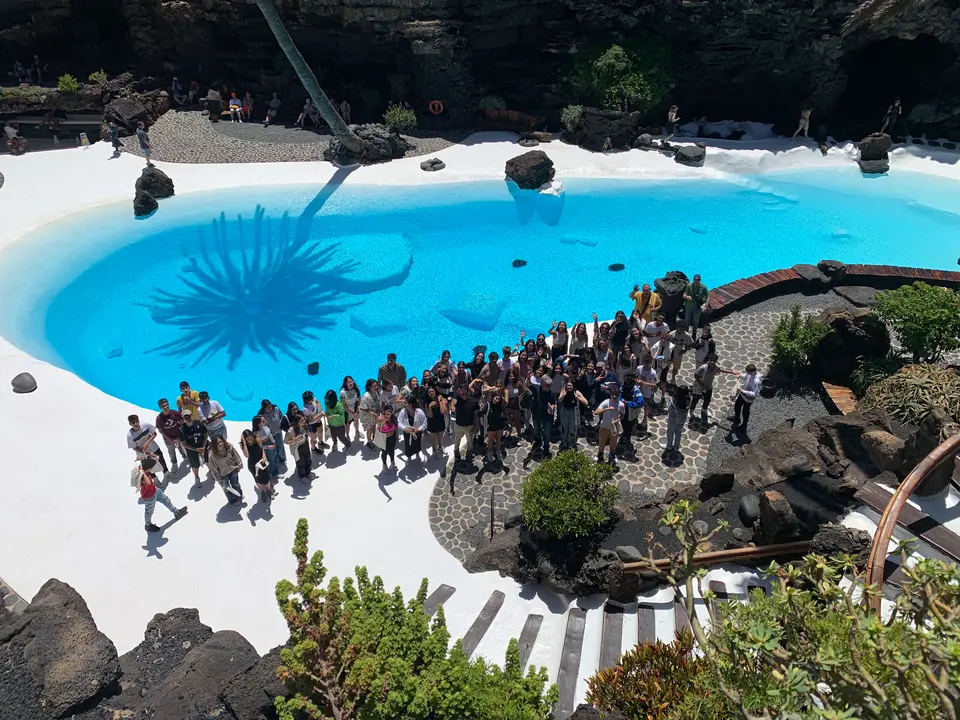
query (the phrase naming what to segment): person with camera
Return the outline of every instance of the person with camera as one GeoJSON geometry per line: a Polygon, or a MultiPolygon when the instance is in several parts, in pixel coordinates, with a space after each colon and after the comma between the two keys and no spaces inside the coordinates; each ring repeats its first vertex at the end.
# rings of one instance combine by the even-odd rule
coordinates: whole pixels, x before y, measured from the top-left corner
{"type": "Polygon", "coordinates": [[[593,414],[599,418],[600,430],[597,463],[609,462],[612,467],[617,468],[616,451],[620,437],[623,431],[622,420],[626,413],[626,406],[620,397],[618,384],[614,381],[608,383],[604,386],[609,397],[599,404],[593,414]],[[604,450],[609,447],[609,460],[604,460],[604,450]]]}

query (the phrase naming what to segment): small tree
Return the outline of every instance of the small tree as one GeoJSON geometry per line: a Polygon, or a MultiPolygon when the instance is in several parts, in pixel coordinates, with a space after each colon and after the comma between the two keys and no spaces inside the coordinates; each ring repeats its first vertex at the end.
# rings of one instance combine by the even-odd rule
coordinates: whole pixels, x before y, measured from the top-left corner
{"type": "Polygon", "coordinates": [[[108,77],[104,70],[100,69],[91,73],[88,77],[89,82],[96,85],[102,85],[107,82],[108,77]]]}
{"type": "Polygon", "coordinates": [[[409,720],[462,720],[545,720],[558,696],[555,686],[544,694],[548,674],[544,668],[522,672],[517,641],[510,640],[503,670],[480,659],[470,661],[459,640],[448,653],[449,636],[441,606],[431,623],[422,609],[428,590],[424,579],[416,598],[405,604],[399,588],[388,594],[380,577],[370,579],[365,568],[356,568],[356,581],[348,577],[342,585],[335,576],[324,585],[326,571],[320,550],[308,559],[308,523],[299,519],[293,552],[297,559],[296,583],[284,579],[276,585],[276,597],[291,634],[289,647],[282,649],[278,676],[286,685],[292,696],[275,698],[275,707],[281,720],[392,720],[399,717],[409,720]]]}
{"type": "Polygon", "coordinates": [[[411,109],[399,104],[392,104],[387,109],[384,115],[384,119],[385,123],[392,133],[408,133],[417,127],[417,118],[415,112],[411,109]]]}
{"type": "Polygon", "coordinates": [[[58,91],[65,93],[77,93],[80,89],[79,83],[73,75],[69,74],[63,74],[58,79],[58,91]]]}
{"type": "Polygon", "coordinates": [[[793,306],[788,314],[781,315],[772,333],[772,351],[771,366],[781,370],[793,379],[797,379],[809,365],[811,353],[820,341],[831,332],[831,328],[812,314],[803,314],[798,304],[793,306]]]}
{"type": "Polygon", "coordinates": [[[583,107],[580,105],[568,105],[563,108],[560,116],[561,122],[565,129],[571,132],[575,131],[579,125],[583,112],[583,107]]]}
{"type": "Polygon", "coordinates": [[[890,291],[883,291],[877,294],[877,303],[873,311],[890,326],[902,346],[911,353],[915,362],[937,362],[945,352],[960,348],[960,292],[919,282],[890,291]]]}
{"type": "MultiPolygon", "coordinates": [[[[813,555],[785,567],[772,563],[766,572],[775,581],[769,598],[756,590],[748,603],[712,603],[715,594],[700,585],[705,571],[694,566],[694,552],[717,531],[701,538],[694,529],[693,505],[682,501],[666,511],[661,522],[672,529],[683,548],[662,576],[675,590],[676,599],[685,605],[704,665],[681,701],[674,706],[673,718],[768,720],[791,718],[810,720],[957,720],[960,703],[960,569],[954,564],[925,558],[908,568],[908,543],[901,543],[899,550],[905,581],[890,617],[880,620],[867,605],[882,589],[864,585],[853,556],[840,554],[829,559],[813,555]],[[694,606],[694,585],[707,603],[710,631],[701,624],[694,606]]],[[[652,551],[647,564],[654,569],[652,551]]]]}
{"type": "Polygon", "coordinates": [[[598,55],[589,53],[578,64],[572,76],[572,88],[576,101],[609,109],[620,109],[625,102],[630,110],[644,112],[656,106],[662,99],[670,85],[663,67],[666,62],[666,54],[661,47],[649,44],[640,52],[614,44],[598,55]]]}
{"type": "Polygon", "coordinates": [[[589,536],[608,521],[618,497],[617,489],[612,485],[613,470],[608,464],[595,462],[580,451],[565,451],[543,462],[531,473],[523,484],[521,506],[524,524],[533,530],[557,539],[589,536]]]}

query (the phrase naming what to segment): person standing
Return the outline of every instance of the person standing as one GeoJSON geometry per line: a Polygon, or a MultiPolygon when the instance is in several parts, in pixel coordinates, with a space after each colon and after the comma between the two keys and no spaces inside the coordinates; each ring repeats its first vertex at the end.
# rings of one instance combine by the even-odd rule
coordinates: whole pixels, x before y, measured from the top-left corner
{"type": "Polygon", "coordinates": [[[397,357],[395,353],[389,353],[387,357],[387,362],[379,368],[377,382],[382,385],[384,380],[388,379],[397,387],[403,387],[407,381],[406,371],[403,365],[397,363],[397,357]]]}
{"type": "Polygon", "coordinates": [[[180,427],[182,423],[182,417],[180,413],[170,409],[168,400],[163,398],[158,401],[160,412],[156,419],[156,424],[171,460],[171,468],[175,473],[178,469],[177,450],[186,463],[186,453],[180,441],[180,427]]]}
{"type": "Polygon", "coordinates": [[[458,462],[465,456],[468,461],[472,459],[472,454],[477,415],[481,405],[471,393],[468,385],[460,385],[457,390],[457,394],[453,402],[452,411],[455,416],[454,433],[454,462],[458,462]]]}
{"type": "Polygon", "coordinates": [[[340,401],[345,409],[347,421],[345,427],[345,442],[348,447],[351,441],[350,432],[350,426],[352,425],[354,429],[354,436],[359,442],[360,438],[359,405],[360,399],[360,392],[355,382],[351,376],[345,376],[339,393],[340,401]]]}
{"type": "Polygon", "coordinates": [[[692,393],[692,398],[689,413],[692,420],[696,408],[702,398],[703,402],[700,417],[702,421],[707,422],[709,418],[708,411],[712,399],[714,380],[716,373],[738,375],[735,371],[725,370],[717,365],[717,354],[710,354],[706,359],[704,363],[698,366],[694,373],[694,381],[692,393]]]}
{"type": "Polygon", "coordinates": [[[268,108],[263,125],[266,128],[276,117],[282,103],[279,98],[277,93],[273,93],[272,98],[268,103],[268,108]]]}
{"type": "Polygon", "coordinates": [[[121,154],[122,146],[119,137],[118,129],[116,125],[113,121],[109,121],[108,128],[109,138],[114,151],[113,156],[117,157],[121,154]]]}
{"type": "Polygon", "coordinates": [[[679,109],[677,105],[671,105],[668,111],[667,125],[668,133],[666,140],[669,140],[675,136],[678,132],[678,125],[680,118],[678,113],[679,109]]]}
{"type": "Polygon", "coordinates": [[[207,429],[193,411],[186,409],[181,412],[183,423],[180,429],[181,442],[187,454],[187,459],[195,478],[195,485],[200,487],[199,470],[203,459],[207,454],[207,429]]]}
{"type": "Polygon", "coordinates": [[[810,119],[812,111],[812,108],[804,108],[801,113],[798,123],[798,126],[791,138],[795,138],[802,130],[804,138],[809,137],[809,131],[810,119]]]}
{"type": "Polygon", "coordinates": [[[531,384],[531,407],[534,435],[534,449],[539,448],[543,459],[551,458],[550,447],[555,408],[554,397],[552,391],[553,380],[550,375],[544,374],[538,384],[531,384]]]}
{"type": "Polygon", "coordinates": [[[883,133],[889,129],[889,134],[894,136],[902,114],[902,107],[901,100],[898,96],[890,107],[888,107],[880,132],[883,133]]]}
{"type": "Polygon", "coordinates": [[[173,513],[175,522],[187,514],[188,510],[187,506],[177,509],[163,491],[157,486],[154,471],[157,460],[147,457],[142,460],[138,469],[139,479],[136,486],[144,505],[144,527],[147,532],[157,532],[161,529],[152,522],[157,501],[173,513]]]}
{"type": "Polygon", "coordinates": [[[384,446],[381,451],[381,458],[384,472],[388,469],[387,460],[389,457],[391,469],[396,470],[395,457],[395,453],[397,442],[397,433],[398,427],[394,415],[392,406],[386,405],[383,409],[383,413],[376,418],[379,431],[384,437],[384,446]]]}
{"type": "Polygon", "coordinates": [[[198,394],[200,403],[199,408],[199,414],[206,427],[208,437],[220,436],[227,440],[227,429],[224,420],[226,413],[222,406],[216,400],[211,400],[207,391],[202,391],[198,394]]]}
{"type": "Polygon", "coordinates": [[[404,437],[404,454],[409,461],[415,459],[419,460],[422,447],[422,434],[427,426],[427,419],[424,411],[419,408],[417,400],[411,397],[407,402],[405,407],[400,411],[398,419],[398,426],[404,437]]]}
{"type": "Polygon", "coordinates": [[[445,397],[441,396],[436,387],[428,387],[425,403],[425,413],[427,417],[427,425],[426,430],[429,437],[434,457],[442,455],[443,451],[442,443],[446,425],[447,406],[445,397]]]}
{"type": "Polygon", "coordinates": [[[324,398],[325,408],[324,414],[332,439],[332,452],[338,452],[338,441],[343,442],[344,454],[349,450],[350,444],[346,434],[346,411],[343,404],[340,401],[337,392],[333,390],[328,390],[325,394],[324,398]]]}
{"type": "Polygon", "coordinates": [[[661,392],[661,402],[665,402],[666,395],[667,379],[668,374],[674,363],[674,357],[676,353],[676,347],[670,339],[668,330],[663,330],[658,341],[650,346],[650,353],[652,358],[654,370],[657,372],[659,379],[659,385],[661,392]]]}
{"type": "Polygon", "coordinates": [[[360,423],[366,434],[368,448],[374,448],[374,438],[381,407],[381,398],[380,387],[376,380],[368,379],[365,384],[365,391],[360,399],[358,407],[360,423]]]}
{"type": "Polygon", "coordinates": [[[267,399],[263,399],[261,403],[261,409],[259,414],[272,436],[274,440],[276,462],[278,471],[280,466],[286,464],[286,454],[283,439],[283,416],[279,408],[273,404],[267,399]]]}
{"type": "Polygon", "coordinates": [[[323,416],[320,406],[316,401],[315,397],[312,391],[306,391],[302,393],[302,413],[306,420],[313,452],[323,456],[325,455],[324,449],[326,446],[324,441],[323,416]]]}
{"type": "Polygon", "coordinates": [[[141,423],[137,415],[129,415],[128,419],[129,429],[127,435],[127,443],[129,448],[133,449],[138,460],[149,459],[157,460],[164,474],[169,472],[162,452],[155,441],[157,434],[156,428],[148,423],[141,423]]]}
{"type": "Polygon", "coordinates": [[[712,328],[708,323],[702,330],[699,338],[694,341],[693,345],[695,352],[695,367],[698,368],[705,363],[710,355],[717,355],[717,350],[716,343],[712,335],[712,328]]]}
{"type": "Polygon", "coordinates": [[[604,463],[604,450],[609,446],[609,464],[616,469],[616,451],[622,431],[622,420],[627,408],[620,398],[616,383],[606,385],[610,397],[599,404],[594,413],[599,419],[599,440],[597,462],[604,463]]]}
{"type": "Polygon", "coordinates": [[[291,455],[295,461],[298,479],[305,482],[309,480],[312,473],[312,459],[310,441],[310,432],[306,416],[297,413],[290,422],[290,428],[285,436],[285,440],[289,447],[291,455]]]}
{"type": "Polygon", "coordinates": [[[199,393],[193,391],[187,381],[183,381],[179,384],[180,394],[177,399],[177,409],[182,413],[186,410],[191,410],[196,417],[200,404],[199,393]]]}
{"type": "Polygon", "coordinates": [[[276,445],[273,434],[262,416],[258,414],[252,418],[251,424],[253,433],[257,436],[258,440],[266,455],[268,467],[268,473],[271,481],[275,480],[279,478],[279,473],[276,449],[276,445]]]}
{"type": "Polygon", "coordinates": [[[621,390],[621,397],[626,407],[626,411],[622,421],[623,431],[623,437],[630,443],[633,434],[633,430],[637,419],[641,416],[646,417],[644,413],[645,405],[642,393],[636,382],[635,372],[625,374],[621,390]]]}
{"type": "Polygon", "coordinates": [[[559,446],[560,451],[577,448],[577,431],[580,423],[579,416],[582,407],[588,407],[589,403],[582,393],[575,388],[571,379],[567,378],[557,400],[557,407],[559,414],[561,433],[561,438],[559,446]]]}
{"type": "Polygon", "coordinates": [[[738,386],[736,390],[736,398],[734,406],[734,414],[732,418],[734,428],[738,427],[745,433],[749,421],[751,407],[760,393],[761,385],[761,377],[755,364],[751,363],[745,367],[745,371],[740,374],[738,386]]]}
{"type": "Polygon", "coordinates": [[[209,467],[214,479],[221,487],[229,504],[234,504],[242,502],[243,494],[239,481],[239,471],[243,467],[243,463],[237,450],[222,437],[218,436],[211,440],[211,451],[209,455],[209,467]]]}
{"type": "Polygon", "coordinates": [[[679,452],[680,443],[690,404],[690,396],[689,389],[684,385],[678,385],[673,390],[668,412],[665,437],[660,446],[666,451],[679,452]]]}
{"type": "Polygon", "coordinates": [[[644,324],[640,326],[642,328],[647,323],[651,322],[653,318],[658,312],[662,302],[658,293],[652,291],[650,285],[646,283],[641,288],[635,284],[633,290],[630,294],[630,298],[634,300],[635,306],[635,310],[644,324]]]}
{"type": "Polygon", "coordinates": [[[655,391],[659,384],[659,379],[656,371],[651,364],[651,354],[648,352],[642,356],[642,360],[638,369],[635,382],[638,387],[643,400],[643,419],[640,425],[640,431],[645,434],[648,429],[648,422],[651,415],[651,411],[655,391]]]}
{"type": "Polygon", "coordinates": [[[152,150],[152,146],[144,121],[139,121],[137,128],[136,133],[140,149],[144,156],[148,167],[153,165],[151,160],[152,150]]]}
{"type": "Polygon", "coordinates": [[[647,341],[647,345],[649,346],[656,342],[661,336],[664,331],[669,332],[670,329],[663,315],[658,313],[654,317],[643,329],[643,334],[647,341]]]}
{"type": "Polygon", "coordinates": [[[262,446],[260,438],[252,430],[244,430],[242,434],[241,445],[244,455],[247,459],[247,467],[254,479],[258,492],[259,502],[269,502],[272,497],[270,482],[269,465],[264,448],[262,446]]]}
{"type": "Polygon", "coordinates": [[[502,388],[498,387],[489,391],[489,398],[487,402],[486,446],[487,452],[486,461],[494,461],[503,459],[502,440],[503,431],[507,424],[507,418],[504,399],[504,393],[502,388]]]}
{"type": "Polygon", "coordinates": [[[700,274],[695,274],[692,282],[687,284],[683,292],[684,308],[684,322],[692,334],[692,339],[696,341],[701,315],[707,304],[708,298],[708,288],[702,283],[700,274]]]}

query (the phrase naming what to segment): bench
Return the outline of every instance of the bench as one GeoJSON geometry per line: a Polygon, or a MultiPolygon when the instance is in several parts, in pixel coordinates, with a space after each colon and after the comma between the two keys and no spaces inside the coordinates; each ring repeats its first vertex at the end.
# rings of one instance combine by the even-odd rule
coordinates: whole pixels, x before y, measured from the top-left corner
{"type": "MultiPolygon", "coordinates": [[[[73,118],[65,120],[61,118],[59,121],[60,126],[100,126],[103,120],[97,116],[88,116],[81,118],[73,118]]],[[[46,121],[46,117],[34,116],[29,116],[25,117],[14,117],[13,120],[23,125],[43,125],[46,121]]]]}

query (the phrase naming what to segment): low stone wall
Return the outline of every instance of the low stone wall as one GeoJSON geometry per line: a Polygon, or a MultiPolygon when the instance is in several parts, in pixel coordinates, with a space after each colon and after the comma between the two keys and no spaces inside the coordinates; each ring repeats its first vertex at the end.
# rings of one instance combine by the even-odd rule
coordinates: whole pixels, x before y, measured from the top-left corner
{"type": "Polygon", "coordinates": [[[815,294],[826,292],[835,287],[854,286],[865,286],[880,290],[896,288],[919,280],[952,289],[960,289],[960,272],[946,271],[887,265],[847,264],[836,261],[824,260],[815,265],[796,265],[791,268],[765,272],[716,287],[709,292],[707,319],[712,321],[776,296],[800,292],[815,294]]]}

